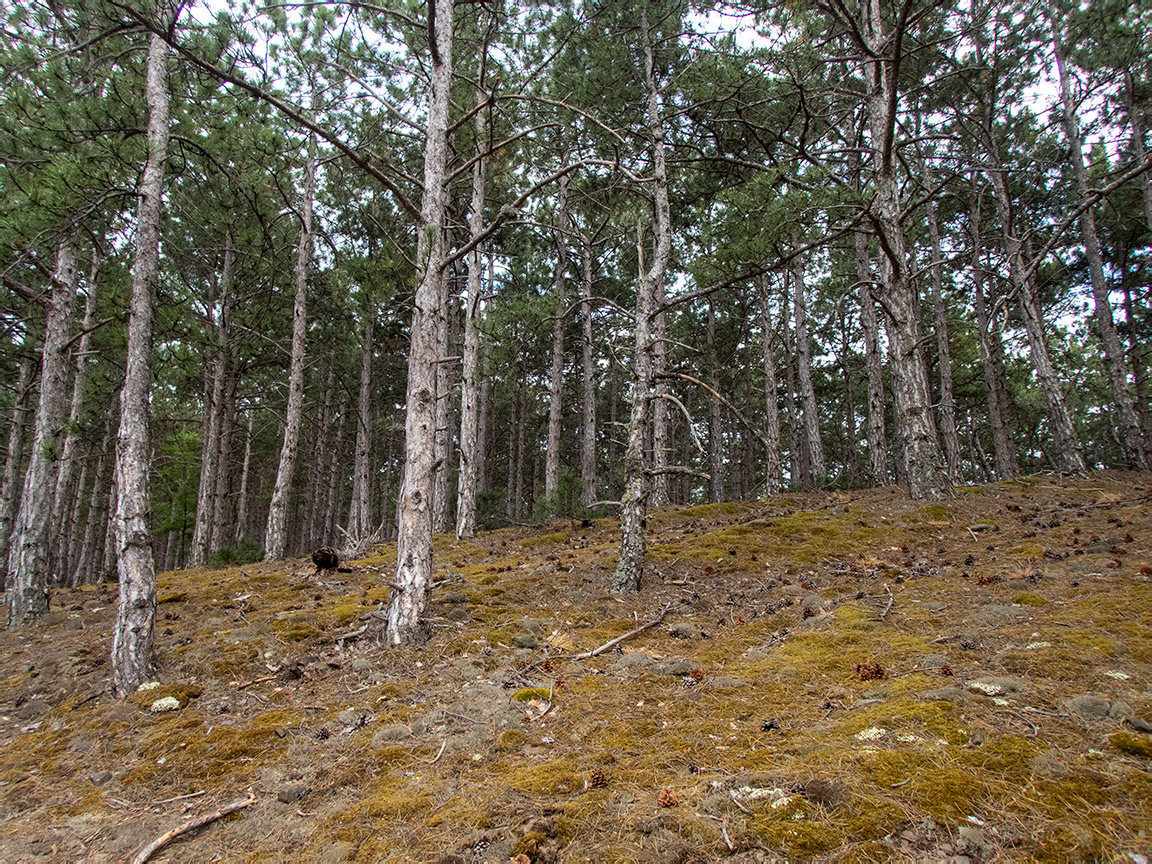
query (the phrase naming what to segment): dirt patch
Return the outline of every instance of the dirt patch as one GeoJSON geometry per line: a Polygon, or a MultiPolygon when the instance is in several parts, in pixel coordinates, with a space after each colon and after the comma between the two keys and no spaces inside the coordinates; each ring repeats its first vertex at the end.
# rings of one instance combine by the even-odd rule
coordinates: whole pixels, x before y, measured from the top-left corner
{"type": "Polygon", "coordinates": [[[598,861],[1089,861],[1147,853],[1152,802],[1152,535],[1148,475],[1108,473],[1082,480],[1043,477],[964,490],[944,505],[910,502],[895,489],[779,496],[768,501],[660,511],[649,520],[652,552],[644,589],[634,598],[609,595],[618,529],[613,519],[497,531],[467,542],[437,536],[437,588],[431,608],[431,641],[418,649],[387,650],[374,637],[395,552],[385,546],[338,579],[314,579],[310,560],[161,575],[156,686],[119,703],[107,694],[114,585],[56,593],[45,624],[0,635],[0,860],[125,860],[163,832],[253,793],[256,803],[178,839],[156,861],[598,861]],[[592,658],[570,660],[652,620],[668,605],[661,623],[592,658]]]}

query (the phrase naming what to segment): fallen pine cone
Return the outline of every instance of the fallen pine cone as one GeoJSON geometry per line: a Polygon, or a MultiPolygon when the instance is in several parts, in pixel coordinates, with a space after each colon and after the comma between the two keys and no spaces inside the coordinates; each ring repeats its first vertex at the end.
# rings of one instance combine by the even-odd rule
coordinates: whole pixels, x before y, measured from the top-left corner
{"type": "Polygon", "coordinates": [[[702,669],[698,668],[693,668],[688,674],[692,679],[698,683],[702,682],[705,678],[705,674],[702,669]]]}
{"type": "Polygon", "coordinates": [[[945,663],[939,668],[939,672],[941,676],[949,677],[954,675],[954,672],[952,668],[949,663],[945,663]]]}
{"type": "Polygon", "coordinates": [[[602,788],[608,786],[608,777],[602,769],[597,768],[592,771],[589,784],[591,788],[602,788]]]}
{"type": "Polygon", "coordinates": [[[861,663],[856,665],[856,672],[859,679],[863,681],[874,680],[879,680],[885,678],[886,674],[882,666],[876,663],[869,662],[867,663],[861,663]]]}
{"type": "Polygon", "coordinates": [[[676,806],[679,802],[678,798],[674,790],[669,787],[665,787],[659,792],[657,804],[661,807],[671,807],[676,806]]]}

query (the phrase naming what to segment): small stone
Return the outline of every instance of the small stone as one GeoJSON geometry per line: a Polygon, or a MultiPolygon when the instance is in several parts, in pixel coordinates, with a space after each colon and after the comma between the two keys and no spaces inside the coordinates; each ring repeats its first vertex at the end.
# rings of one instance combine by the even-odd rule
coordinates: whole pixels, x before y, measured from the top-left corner
{"type": "Polygon", "coordinates": [[[376,731],[371,742],[373,746],[380,746],[390,743],[404,740],[411,737],[411,733],[406,726],[398,725],[384,727],[376,731]]]}
{"type": "Polygon", "coordinates": [[[827,600],[819,595],[814,594],[810,594],[801,601],[801,609],[813,613],[818,613],[824,610],[829,604],[827,600]]]}
{"type": "Polygon", "coordinates": [[[930,701],[942,701],[954,703],[967,703],[972,701],[972,697],[965,691],[958,687],[939,687],[925,690],[919,694],[921,698],[930,701]]]}
{"type": "Polygon", "coordinates": [[[355,725],[360,717],[359,713],[353,709],[346,709],[339,712],[337,717],[341,724],[345,726],[355,725]]]}
{"type": "Polygon", "coordinates": [[[628,652],[614,659],[608,666],[614,671],[622,671],[647,667],[652,666],[656,661],[650,656],[642,652],[628,652]]]}
{"type": "Polygon", "coordinates": [[[538,620],[530,618],[525,618],[521,623],[522,628],[528,633],[539,636],[543,634],[545,628],[543,624],[538,620]]]}
{"type": "Polygon", "coordinates": [[[531,650],[537,648],[539,644],[539,640],[535,635],[529,634],[522,634],[515,637],[513,641],[518,647],[531,650]]]}
{"type": "Polygon", "coordinates": [[[153,713],[165,713],[179,710],[181,706],[179,699],[173,696],[167,696],[156,700],[151,704],[149,710],[153,713]]]}
{"type": "Polygon", "coordinates": [[[694,667],[693,663],[687,660],[681,659],[672,659],[659,664],[655,668],[655,672],[662,675],[681,676],[688,675],[694,667]]]}
{"type": "Polygon", "coordinates": [[[732,676],[725,676],[724,675],[711,677],[708,681],[708,686],[713,689],[737,689],[746,687],[747,683],[743,679],[732,676]]]}
{"type": "Polygon", "coordinates": [[[101,771],[93,774],[89,777],[92,783],[97,786],[102,786],[114,779],[114,775],[108,771],[101,771]]]}
{"type": "Polygon", "coordinates": [[[470,620],[471,616],[467,609],[460,606],[455,606],[445,614],[445,618],[454,622],[465,622],[470,620]]]}
{"type": "Polygon", "coordinates": [[[1109,718],[1114,719],[1123,720],[1132,716],[1134,712],[1130,704],[1123,701],[1116,701],[1111,704],[1109,712],[1109,718]]]}
{"type": "Polygon", "coordinates": [[[106,604],[98,600],[90,600],[83,603],[83,608],[88,611],[98,611],[103,608],[106,604]]]}
{"type": "Polygon", "coordinates": [[[916,659],[916,664],[919,668],[930,669],[939,669],[948,663],[948,659],[944,656],[939,654],[928,654],[916,659]]]}
{"type": "Polygon", "coordinates": [[[989,676],[968,682],[968,688],[991,696],[998,696],[1015,693],[1022,693],[1028,691],[1028,685],[1024,681],[1006,676],[989,676]]]}
{"type": "Polygon", "coordinates": [[[70,618],[65,622],[64,629],[67,631],[80,631],[85,629],[83,621],[78,618],[70,618]]]}
{"type": "Polygon", "coordinates": [[[681,622],[676,624],[669,628],[668,632],[673,638],[682,639],[693,639],[698,635],[698,631],[693,625],[685,622],[681,622]]]}
{"type": "Polygon", "coordinates": [[[445,603],[453,605],[463,604],[468,602],[468,598],[466,594],[458,591],[448,591],[442,598],[445,603]]]}
{"type": "Polygon", "coordinates": [[[979,608],[966,618],[965,621],[986,624],[998,624],[1011,620],[1029,617],[1029,610],[1020,606],[997,604],[990,604],[979,608]]]}
{"type": "Polygon", "coordinates": [[[283,788],[277,795],[277,800],[286,804],[292,804],[297,802],[304,798],[312,791],[309,786],[302,784],[298,784],[283,788]]]}
{"type": "Polygon", "coordinates": [[[987,856],[992,850],[992,846],[985,831],[979,828],[971,826],[960,826],[958,832],[960,848],[980,858],[987,856]]]}
{"type": "Polygon", "coordinates": [[[1099,721],[1108,718],[1111,707],[1109,700],[1093,695],[1081,695],[1068,700],[1063,703],[1064,710],[1074,716],[1090,722],[1099,721]]]}
{"type": "Polygon", "coordinates": [[[356,657],[351,664],[352,671],[359,673],[371,671],[372,665],[370,660],[365,657],[356,657]]]}

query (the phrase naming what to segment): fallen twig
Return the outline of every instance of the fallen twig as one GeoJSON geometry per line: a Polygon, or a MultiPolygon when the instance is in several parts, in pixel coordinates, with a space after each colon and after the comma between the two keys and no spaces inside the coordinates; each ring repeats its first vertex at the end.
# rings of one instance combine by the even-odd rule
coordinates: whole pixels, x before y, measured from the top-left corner
{"type": "Polygon", "coordinates": [[[249,793],[246,798],[238,800],[215,812],[196,817],[169,831],[154,840],[132,859],[132,864],[143,864],[149,860],[153,854],[176,838],[220,819],[232,813],[250,806],[258,801],[253,793],[249,793]]]}
{"type": "Polygon", "coordinates": [[[661,623],[672,604],[668,602],[662,609],[656,618],[637,628],[611,640],[595,649],[575,655],[568,656],[562,659],[575,660],[589,659],[610,650],[617,645],[661,623]]]}
{"type": "Polygon", "coordinates": [[[237,689],[241,690],[258,683],[261,683],[274,680],[278,677],[278,672],[270,675],[260,677],[237,685],[237,689]]]}
{"type": "Polygon", "coordinates": [[[729,793],[730,798],[737,808],[746,814],[751,816],[754,815],[753,811],[742,804],[736,797],[735,790],[730,790],[729,793]]]}
{"type": "Polygon", "coordinates": [[[441,757],[445,749],[446,745],[446,738],[442,743],[439,751],[437,755],[432,760],[428,760],[420,759],[417,757],[419,761],[429,765],[435,764],[441,757]]]}
{"type": "Polygon", "coordinates": [[[884,582],[883,587],[888,597],[888,601],[884,609],[880,612],[875,620],[883,621],[891,610],[894,604],[894,596],[888,584],[884,582]]]}

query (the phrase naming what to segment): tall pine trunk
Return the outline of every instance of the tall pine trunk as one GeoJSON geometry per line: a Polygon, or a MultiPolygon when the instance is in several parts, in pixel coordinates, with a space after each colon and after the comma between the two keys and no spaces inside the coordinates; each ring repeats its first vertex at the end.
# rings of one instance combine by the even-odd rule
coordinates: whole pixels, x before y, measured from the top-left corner
{"type": "MultiPolygon", "coordinates": [[[[1110,291],[1104,272],[1101,249],[1093,210],[1089,206],[1079,216],[1079,225],[1091,282],[1096,323],[1104,353],[1104,364],[1112,393],[1114,426],[1127,466],[1134,469],[1147,470],[1152,468],[1152,456],[1142,434],[1131,393],[1128,386],[1125,353],[1116,329],[1109,295],[1110,291]]],[[[1049,2],[1049,13],[1055,60],[1061,92],[1064,125],[1078,197],[1082,200],[1091,196],[1091,190],[1083,153],[1083,142],[1077,113],[1074,105],[1070,77],[1066,68],[1065,50],[1059,30],[1060,15],[1054,3],[1049,2]]]]}
{"type": "Polygon", "coordinates": [[[651,333],[657,287],[663,281],[671,252],[671,220],[660,92],[655,78],[654,61],[646,4],[641,7],[640,40],[643,54],[649,143],[653,169],[653,232],[655,240],[651,267],[639,274],[636,296],[636,323],[633,382],[625,461],[626,480],[622,501],[620,554],[612,585],[612,593],[637,593],[641,586],[646,548],[646,511],[648,503],[649,479],[644,451],[652,389],[653,356],[651,333]]]}
{"type": "Polygon", "coordinates": [[[47,611],[49,600],[49,528],[56,477],[56,461],[60,452],[62,428],[65,418],[68,378],[68,348],[79,276],[73,236],[65,236],[58,243],[56,264],[46,302],[45,336],[41,354],[40,398],[36,413],[31,455],[11,538],[8,565],[9,627],[23,627],[47,611]]]}
{"type": "Polygon", "coordinates": [[[11,423],[10,423],[2,485],[0,489],[0,560],[7,562],[15,513],[19,504],[18,492],[22,489],[22,476],[20,472],[24,454],[24,441],[30,412],[29,398],[32,387],[32,361],[26,357],[19,363],[11,423]]]}
{"type": "Polygon", "coordinates": [[[222,430],[225,377],[227,369],[227,332],[235,256],[230,231],[226,240],[220,283],[220,309],[215,328],[215,354],[211,366],[210,388],[208,388],[203,424],[203,443],[199,485],[189,563],[193,567],[203,567],[207,560],[215,501],[218,473],[221,469],[219,462],[220,439],[222,430]]]}
{"type": "Polygon", "coordinates": [[[597,500],[596,453],[596,385],[593,353],[592,308],[591,301],[593,288],[591,243],[586,237],[582,237],[582,281],[581,286],[582,306],[581,313],[582,335],[582,411],[581,434],[581,505],[588,509],[597,500]]]}
{"type": "MultiPolygon", "coordinates": [[[[711,504],[724,501],[724,450],[722,420],[722,406],[720,400],[714,396],[709,401],[708,449],[710,477],[708,499],[711,504]]],[[[715,343],[716,325],[715,306],[710,296],[707,301],[706,338],[711,388],[714,393],[720,393],[719,366],[715,343]]]]}
{"type": "Polygon", "coordinates": [[[758,281],[759,287],[763,336],[762,355],[765,380],[765,411],[764,434],[766,454],[765,477],[765,493],[770,496],[779,493],[782,487],[782,470],[780,444],[780,426],[778,404],[778,385],[775,355],[775,333],[772,317],[768,277],[762,277],[758,281]]]}
{"type": "Polygon", "coordinates": [[[820,485],[826,481],[826,464],[820,429],[819,414],[812,376],[810,347],[808,334],[806,290],[801,259],[796,258],[792,273],[798,382],[800,388],[802,416],[808,450],[813,484],[820,485]]]}
{"type": "MultiPolygon", "coordinates": [[[[456,533],[458,538],[472,538],[476,532],[476,509],[479,475],[483,454],[480,448],[480,330],[483,284],[482,250],[478,243],[467,258],[467,285],[464,309],[464,334],[462,356],[460,439],[460,458],[457,482],[457,502],[456,533]]],[[[481,110],[486,101],[484,93],[478,87],[476,112],[474,120],[476,135],[472,180],[469,240],[474,243],[482,231],[485,190],[485,161],[482,154],[485,113],[481,110]]]]}
{"type": "Polygon", "coordinates": [[[366,551],[367,541],[373,531],[371,504],[371,465],[372,411],[371,396],[374,317],[372,310],[368,309],[365,314],[362,342],[362,358],[356,417],[356,437],[351,500],[347,530],[353,554],[362,554],[366,551]]]}
{"type": "Polygon", "coordinates": [[[387,610],[387,641],[394,645],[416,641],[425,635],[420,618],[427,606],[432,566],[432,501],[435,469],[434,458],[437,348],[437,322],[443,311],[444,222],[449,200],[445,183],[449,150],[449,117],[452,68],[453,0],[429,0],[429,31],[432,42],[431,75],[417,259],[419,282],[413,305],[409,355],[405,431],[404,477],[398,504],[397,570],[387,610]]]}
{"type": "Polygon", "coordinates": [[[154,303],[159,271],[160,220],[164,173],[168,141],[169,99],[167,85],[168,48],[161,37],[153,34],[149,44],[145,98],[148,111],[148,154],[140,189],[127,342],[126,374],[122,390],[115,479],[117,499],[113,524],[119,581],[119,600],[111,657],[113,691],[121,699],[129,695],[150,676],[152,665],[156,608],[155,567],[149,523],[150,509],[149,466],[150,447],[149,408],[154,303]]]}
{"type": "Polygon", "coordinates": [[[560,181],[557,211],[556,239],[557,259],[553,287],[555,309],[549,382],[549,405],[544,494],[550,507],[556,507],[559,503],[555,498],[559,483],[565,338],[565,319],[567,270],[568,264],[567,225],[567,204],[568,178],[566,174],[560,181]]]}
{"type": "Polygon", "coordinates": [[[307,318],[307,292],[308,270],[311,255],[316,151],[315,135],[310,135],[304,174],[304,186],[301,204],[301,226],[297,254],[292,335],[285,428],[276,477],[269,507],[265,536],[266,560],[282,559],[286,554],[288,538],[288,514],[292,482],[298,447],[303,405],[307,318]]]}
{"type": "Polygon", "coordinates": [[[885,393],[883,377],[883,361],[880,343],[880,329],[872,293],[873,283],[867,236],[863,231],[854,232],[860,318],[865,344],[865,363],[867,378],[867,397],[869,472],[872,486],[885,486],[889,481],[889,472],[885,418],[885,393]]]}

